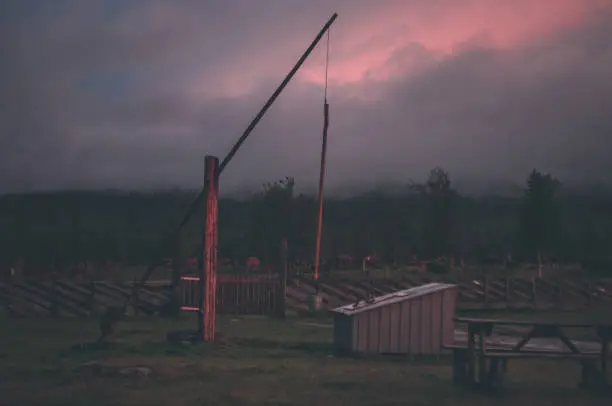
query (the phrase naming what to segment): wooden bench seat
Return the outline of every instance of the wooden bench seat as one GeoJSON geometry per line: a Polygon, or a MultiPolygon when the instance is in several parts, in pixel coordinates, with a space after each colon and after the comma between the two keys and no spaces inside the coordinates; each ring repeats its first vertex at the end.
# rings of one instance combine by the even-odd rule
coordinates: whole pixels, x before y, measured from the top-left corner
{"type": "Polygon", "coordinates": [[[536,350],[526,351],[528,350],[522,350],[518,352],[502,351],[495,350],[497,351],[486,351],[484,355],[487,358],[497,358],[501,359],[520,358],[562,359],[599,359],[600,355],[596,353],[579,353],[581,354],[566,352],[538,351],[536,350]]]}
{"type": "MultiPolygon", "coordinates": [[[[566,358],[570,359],[593,358],[598,358],[601,356],[599,352],[588,351],[577,354],[567,351],[560,351],[536,349],[526,349],[524,348],[517,352],[510,347],[497,345],[487,345],[485,355],[487,357],[497,357],[501,358],[505,357],[510,358],[566,358]]],[[[463,351],[467,351],[467,345],[456,344],[442,346],[443,349],[462,352],[463,351]]],[[[476,344],[474,348],[477,352],[479,350],[480,346],[476,344]]]]}

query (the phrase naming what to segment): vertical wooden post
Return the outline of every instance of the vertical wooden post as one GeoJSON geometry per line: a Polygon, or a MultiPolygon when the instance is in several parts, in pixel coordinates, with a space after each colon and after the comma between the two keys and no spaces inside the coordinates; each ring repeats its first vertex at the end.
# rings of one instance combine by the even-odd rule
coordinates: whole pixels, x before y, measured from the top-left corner
{"type": "Polygon", "coordinates": [[[504,281],[504,299],[506,307],[509,307],[510,299],[510,278],[508,274],[509,273],[506,273],[504,281]]]}
{"type": "Polygon", "coordinates": [[[10,318],[13,313],[13,306],[12,306],[14,299],[13,299],[15,287],[14,289],[16,274],[13,268],[11,266],[7,287],[7,292],[5,305],[5,309],[10,318]]]}
{"type": "Polygon", "coordinates": [[[532,297],[534,309],[535,308],[537,309],[538,304],[537,293],[537,279],[536,277],[532,277],[531,281],[532,297]]]}
{"type": "Polygon", "coordinates": [[[172,280],[171,306],[170,312],[173,317],[179,317],[180,311],[181,303],[181,277],[183,273],[183,268],[182,270],[184,259],[181,250],[180,235],[175,243],[174,250],[174,254],[172,260],[171,276],[172,280]]]}
{"type": "Polygon", "coordinates": [[[57,279],[57,275],[55,270],[54,268],[51,278],[51,312],[53,317],[57,317],[58,315],[58,309],[59,305],[58,300],[57,279]]]}
{"type": "Polygon", "coordinates": [[[138,281],[136,277],[135,277],[132,284],[131,307],[132,306],[134,313],[134,314],[137,318],[139,315],[139,302],[138,291],[137,287],[138,281]]]}
{"type": "Polygon", "coordinates": [[[280,280],[278,292],[277,297],[277,306],[276,313],[278,317],[285,318],[286,314],[285,302],[286,296],[287,283],[288,271],[288,245],[287,240],[288,239],[284,238],[281,243],[280,268],[280,280]]]}
{"type": "Polygon", "coordinates": [[[482,287],[483,291],[484,307],[487,308],[489,304],[489,278],[487,274],[486,273],[483,277],[482,281],[483,283],[482,287]]]}
{"type": "Polygon", "coordinates": [[[218,236],[217,232],[218,212],[218,184],[219,162],[217,157],[208,155],[205,159],[205,165],[204,186],[205,190],[204,209],[203,248],[202,263],[200,269],[200,314],[198,326],[200,336],[202,340],[207,342],[214,341],[215,333],[216,299],[217,264],[218,236]]]}
{"type": "Polygon", "coordinates": [[[91,274],[89,283],[90,291],[88,299],[88,307],[91,314],[95,314],[94,313],[96,309],[95,303],[96,287],[96,283],[94,278],[91,274]]]}
{"type": "Polygon", "coordinates": [[[329,105],[326,98],[325,100],[324,107],[324,120],[321,155],[320,174],[318,196],[318,207],[317,228],[316,237],[314,278],[318,295],[318,283],[320,260],[320,250],[322,230],[323,215],[324,185],[326,162],[327,140],[327,134],[329,122],[329,105]]]}
{"type": "Polygon", "coordinates": [[[591,277],[588,277],[584,290],[586,297],[587,307],[591,307],[593,304],[593,285],[591,277]]]}

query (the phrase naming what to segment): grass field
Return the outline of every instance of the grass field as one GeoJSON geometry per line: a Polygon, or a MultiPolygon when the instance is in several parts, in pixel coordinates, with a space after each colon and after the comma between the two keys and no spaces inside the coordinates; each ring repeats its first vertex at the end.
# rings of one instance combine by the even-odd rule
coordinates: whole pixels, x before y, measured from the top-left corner
{"type": "Polygon", "coordinates": [[[243,317],[239,318],[221,317],[219,323],[220,338],[214,345],[176,346],[165,342],[165,331],[193,327],[193,320],[169,321],[158,318],[129,320],[121,323],[116,336],[116,348],[103,351],[72,349],[73,344],[93,341],[99,332],[94,320],[18,320],[0,319],[0,406],[73,405],[320,405],[415,405],[449,406],[454,405],[609,405],[611,400],[603,395],[591,395],[577,388],[580,367],[575,363],[550,361],[540,362],[527,361],[510,363],[508,380],[501,393],[494,395],[477,394],[452,386],[450,360],[443,359],[419,362],[383,356],[365,359],[337,358],[332,355],[331,346],[332,329],[321,325],[330,321],[290,318],[285,321],[243,317]]]}

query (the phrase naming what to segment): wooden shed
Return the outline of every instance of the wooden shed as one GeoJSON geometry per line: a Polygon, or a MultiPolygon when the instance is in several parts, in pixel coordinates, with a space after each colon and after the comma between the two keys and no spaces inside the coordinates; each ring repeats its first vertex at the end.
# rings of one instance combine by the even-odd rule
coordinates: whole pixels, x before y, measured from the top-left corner
{"type": "Polygon", "coordinates": [[[377,297],[370,301],[362,301],[330,310],[334,316],[334,346],[337,351],[346,352],[415,355],[431,355],[442,354],[442,346],[454,342],[454,325],[453,318],[455,314],[456,299],[458,290],[457,285],[441,283],[432,283],[377,297]]]}

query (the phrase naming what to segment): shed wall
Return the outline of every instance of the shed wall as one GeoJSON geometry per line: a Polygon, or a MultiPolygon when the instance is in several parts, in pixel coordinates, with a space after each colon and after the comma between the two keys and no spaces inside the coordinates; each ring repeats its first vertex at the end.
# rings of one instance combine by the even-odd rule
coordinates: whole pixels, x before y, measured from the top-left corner
{"type": "MultiPolygon", "coordinates": [[[[350,316],[345,316],[346,320],[350,320],[349,325],[343,324],[342,329],[350,330],[350,334],[344,334],[342,337],[338,336],[338,341],[350,336],[350,347],[353,352],[391,354],[424,355],[433,355],[442,354],[442,345],[452,343],[454,339],[454,323],[455,303],[457,292],[457,288],[450,288],[444,290],[394,303],[350,316]]],[[[342,345],[338,342],[338,347],[348,344],[344,340],[342,345]]],[[[336,332],[333,339],[336,340],[336,332]]]]}
{"type": "Polygon", "coordinates": [[[352,317],[341,314],[334,314],[334,326],[333,330],[334,334],[333,341],[334,345],[334,349],[341,352],[350,351],[352,350],[353,334],[352,325],[353,327],[353,322],[352,317]]]}

